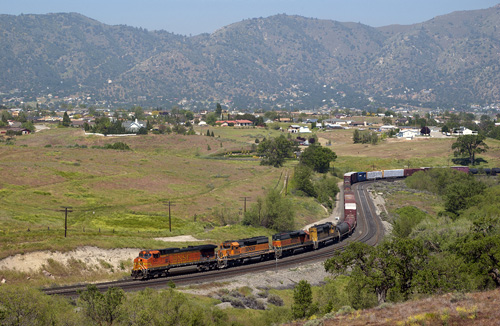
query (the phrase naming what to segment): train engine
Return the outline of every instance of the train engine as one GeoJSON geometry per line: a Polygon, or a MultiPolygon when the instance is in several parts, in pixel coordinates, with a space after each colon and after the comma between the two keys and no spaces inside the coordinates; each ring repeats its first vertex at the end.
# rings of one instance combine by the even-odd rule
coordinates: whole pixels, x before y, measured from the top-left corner
{"type": "Polygon", "coordinates": [[[309,228],[309,232],[311,240],[313,244],[314,249],[318,249],[319,247],[324,245],[328,241],[333,241],[341,238],[336,227],[330,222],[326,222],[326,223],[313,226],[309,228]]]}
{"type": "Polygon", "coordinates": [[[279,258],[288,254],[292,254],[295,249],[301,249],[305,247],[312,246],[312,242],[308,232],[303,230],[299,230],[297,231],[285,232],[273,235],[272,238],[272,243],[276,258],[279,258]]]}
{"type": "Polygon", "coordinates": [[[224,268],[242,264],[246,259],[259,258],[262,260],[270,259],[273,254],[269,244],[269,238],[265,235],[256,237],[238,240],[231,240],[223,242],[220,246],[218,253],[218,268],[224,268]]]}
{"type": "Polygon", "coordinates": [[[190,266],[196,266],[199,271],[209,270],[217,268],[217,256],[215,250],[217,246],[208,244],[207,245],[191,246],[184,248],[170,248],[150,250],[144,250],[139,253],[138,257],[135,258],[131,276],[135,278],[141,278],[145,279],[163,275],[168,275],[170,269],[174,268],[190,266]]]}

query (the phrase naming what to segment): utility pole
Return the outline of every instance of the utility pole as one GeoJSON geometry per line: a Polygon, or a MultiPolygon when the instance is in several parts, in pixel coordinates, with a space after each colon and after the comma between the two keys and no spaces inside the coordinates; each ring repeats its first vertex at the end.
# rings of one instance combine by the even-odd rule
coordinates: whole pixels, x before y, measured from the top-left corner
{"type": "Polygon", "coordinates": [[[60,211],[65,213],[65,229],[64,236],[66,239],[67,235],[67,220],[68,212],[73,212],[72,207],[69,207],[63,206],[61,207],[65,210],[60,210],[60,211]]]}
{"type": "MultiPolygon", "coordinates": [[[[172,204],[170,200],[168,201],[168,205],[169,221],[169,230],[171,233],[171,207],[174,206],[176,206],[172,204]]],[[[167,205],[166,202],[165,205],[167,205]]]]}
{"type": "Polygon", "coordinates": [[[246,213],[246,206],[247,200],[250,200],[250,197],[240,197],[240,201],[244,201],[244,213],[246,213]]]}

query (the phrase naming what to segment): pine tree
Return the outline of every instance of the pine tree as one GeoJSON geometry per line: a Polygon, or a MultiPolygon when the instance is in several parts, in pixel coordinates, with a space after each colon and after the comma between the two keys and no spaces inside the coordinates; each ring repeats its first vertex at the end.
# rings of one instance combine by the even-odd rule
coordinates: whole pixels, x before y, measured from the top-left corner
{"type": "Polygon", "coordinates": [[[63,116],[62,125],[65,127],[69,127],[71,123],[71,119],[69,117],[67,113],[67,111],[65,111],[63,116]]]}
{"type": "Polygon", "coordinates": [[[311,316],[313,312],[314,313],[312,305],[313,300],[312,293],[311,285],[305,280],[301,280],[294,289],[293,297],[294,301],[292,305],[292,313],[294,318],[298,319],[311,316]]]}

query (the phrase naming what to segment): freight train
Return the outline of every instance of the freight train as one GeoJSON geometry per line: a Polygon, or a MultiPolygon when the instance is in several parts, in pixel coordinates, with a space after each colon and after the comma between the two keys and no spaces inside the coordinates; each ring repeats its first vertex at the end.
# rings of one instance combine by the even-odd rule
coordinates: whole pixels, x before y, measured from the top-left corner
{"type": "Polygon", "coordinates": [[[227,268],[240,265],[247,261],[256,259],[261,260],[277,259],[294,254],[298,250],[315,250],[328,244],[339,242],[353,233],[357,223],[357,213],[354,192],[345,192],[344,220],[336,225],[330,222],[315,225],[306,230],[301,230],[279,233],[272,236],[271,242],[267,236],[259,236],[245,239],[224,241],[218,246],[211,244],[181,248],[172,248],[148,250],[142,250],[134,260],[131,277],[145,279],[168,275],[170,270],[181,267],[196,266],[198,271],[204,271],[227,268]]]}
{"type": "MultiPolygon", "coordinates": [[[[349,172],[344,174],[344,194],[343,221],[335,225],[331,222],[315,225],[306,230],[301,230],[279,233],[272,236],[271,241],[265,236],[261,236],[245,239],[225,241],[218,246],[209,244],[182,248],[172,248],[149,250],[142,250],[134,260],[131,277],[145,279],[168,275],[171,269],[190,266],[196,266],[198,271],[204,271],[220,269],[241,265],[246,261],[256,259],[260,260],[277,259],[294,254],[298,250],[315,250],[330,243],[339,242],[353,233],[357,225],[357,207],[355,195],[352,189],[352,185],[359,182],[382,179],[404,178],[410,176],[419,171],[425,171],[431,168],[415,168],[411,169],[399,169],[363,172],[349,172]]],[[[456,166],[450,168],[467,173],[478,173],[464,166],[456,166]]],[[[491,169],[490,173],[500,173],[500,169],[491,169]]]]}
{"type": "MultiPolygon", "coordinates": [[[[363,172],[349,172],[344,174],[344,190],[350,190],[352,185],[358,182],[379,180],[380,179],[391,179],[402,178],[410,176],[417,172],[422,171],[426,171],[432,168],[429,167],[424,167],[420,168],[396,169],[390,170],[386,170],[363,172]]],[[[471,169],[466,166],[452,166],[451,169],[466,173],[478,174],[478,169],[471,169]]],[[[493,169],[484,169],[485,174],[493,174],[500,173],[500,169],[495,168],[493,169]]]]}

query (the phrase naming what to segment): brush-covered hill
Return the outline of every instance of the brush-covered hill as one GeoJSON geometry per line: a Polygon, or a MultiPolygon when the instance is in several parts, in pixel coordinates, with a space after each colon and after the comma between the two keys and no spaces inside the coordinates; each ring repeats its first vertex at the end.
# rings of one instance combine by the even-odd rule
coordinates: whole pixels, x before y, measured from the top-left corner
{"type": "Polygon", "coordinates": [[[404,26],[397,25],[375,28],[357,23],[347,23],[284,15],[246,20],[226,26],[213,33],[189,37],[125,26],[109,26],[76,13],[13,16],[0,14],[0,32],[1,38],[0,67],[3,77],[0,81],[0,92],[7,93],[16,90],[34,95],[49,93],[68,95],[80,92],[102,99],[133,102],[139,98],[148,101],[176,101],[183,98],[195,100],[230,100],[234,107],[286,105],[296,107],[317,107],[334,102],[340,105],[368,106],[372,97],[378,104],[405,103],[446,103],[454,105],[500,101],[500,30],[497,23],[500,19],[500,5],[488,9],[450,13],[419,24],[404,26]]]}

